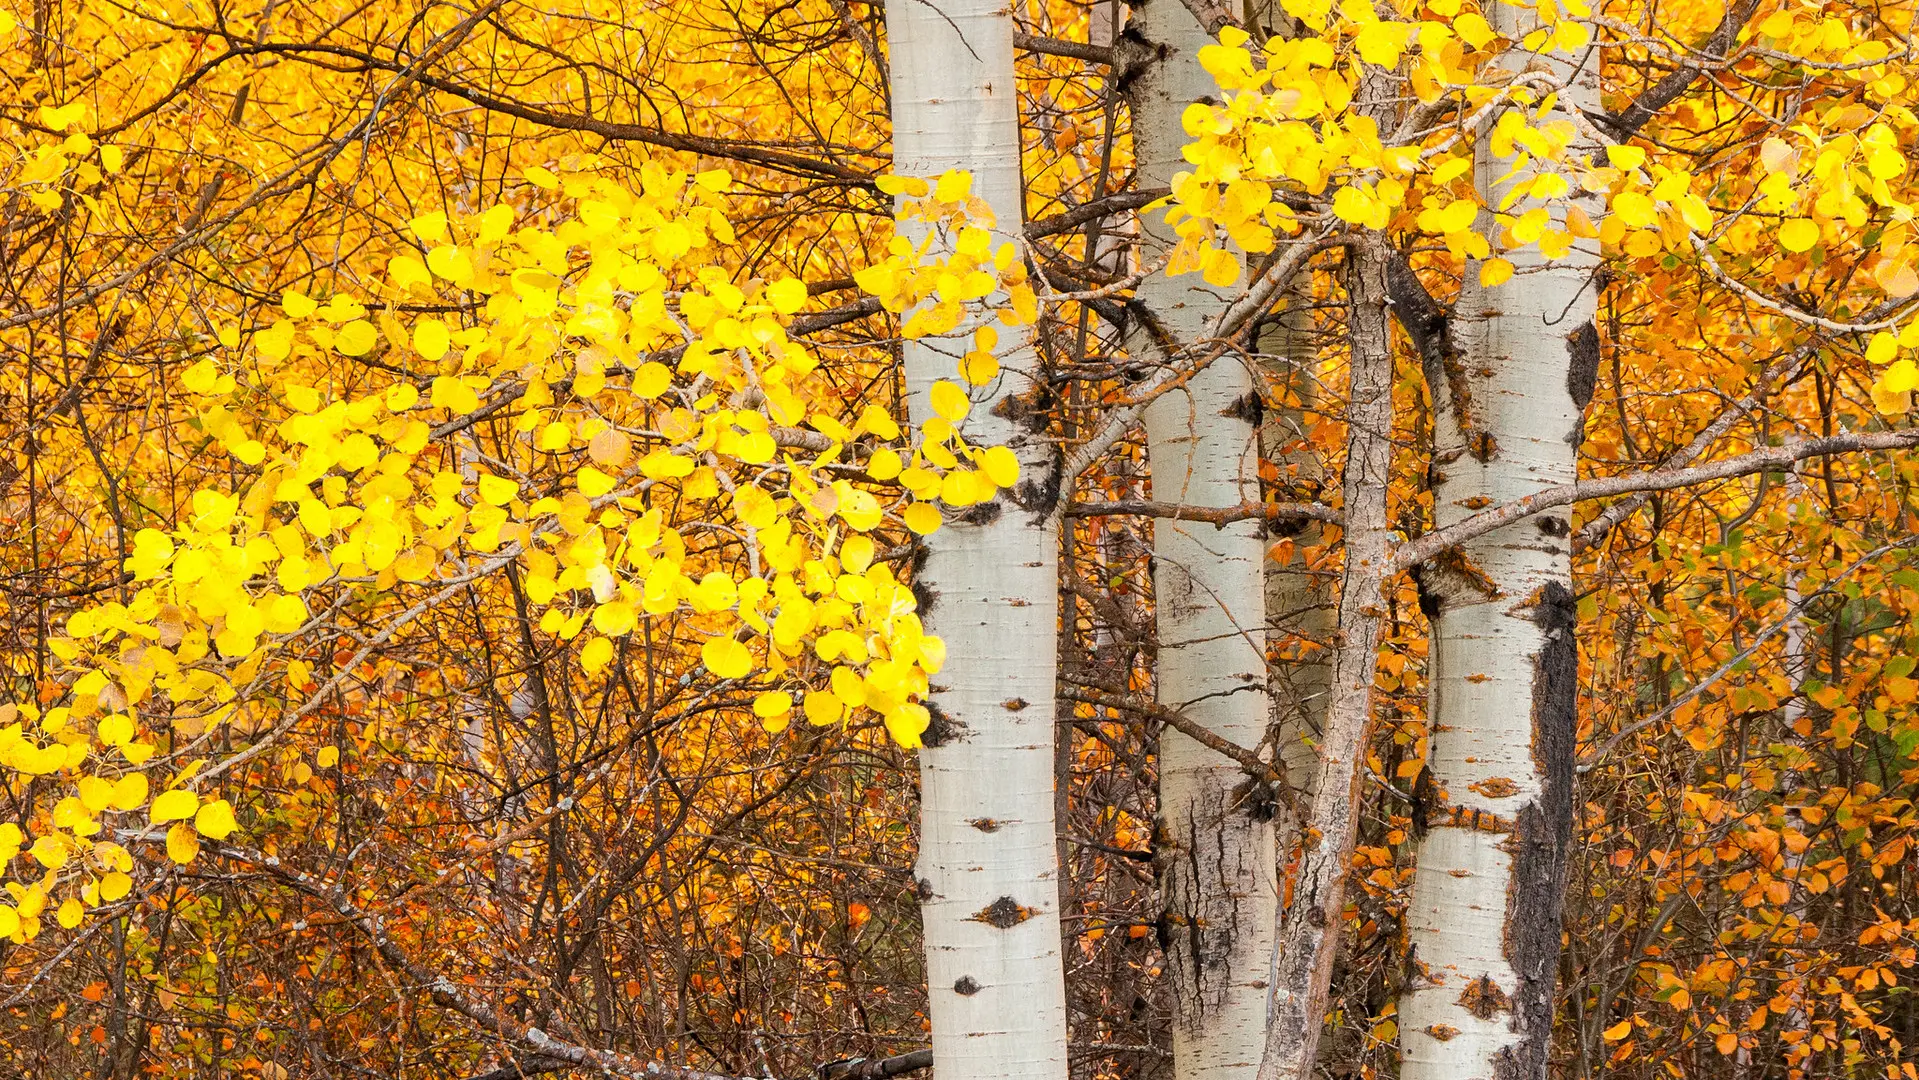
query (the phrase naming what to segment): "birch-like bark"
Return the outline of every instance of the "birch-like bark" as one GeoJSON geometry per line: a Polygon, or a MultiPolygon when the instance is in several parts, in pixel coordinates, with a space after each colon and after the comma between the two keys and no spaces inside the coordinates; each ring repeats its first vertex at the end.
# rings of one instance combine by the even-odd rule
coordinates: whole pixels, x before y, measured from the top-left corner
{"type": "MultiPolygon", "coordinates": [[[[935,716],[921,754],[921,849],[916,871],[924,927],[932,1043],[940,1080],[1062,1080],[1068,1067],[1054,806],[1054,719],[1057,617],[1057,452],[1017,399],[1031,390],[1038,359],[1029,347],[1001,356],[1005,375],[989,390],[978,390],[964,433],[974,444],[1010,446],[1022,462],[1019,486],[952,519],[927,539],[928,554],[915,579],[925,622],[947,644],[947,663],[934,680],[929,706],[935,716]]],[[[888,0],[887,9],[896,173],[931,177],[952,168],[971,172],[973,192],[992,208],[998,242],[1017,241],[1023,227],[1012,10],[997,0],[888,0]]],[[[953,379],[974,325],[969,320],[947,338],[906,342],[903,347],[910,413],[917,423],[931,418],[926,392],[936,378],[953,379]]]]}
{"type": "MultiPolygon", "coordinates": [[[[1544,1080],[1549,1055],[1561,939],[1560,916],[1572,822],[1577,661],[1568,513],[1555,510],[1529,516],[1450,549],[1414,568],[1432,625],[1429,712],[1431,737],[1414,883],[1407,916],[1409,985],[1400,1005],[1403,1080],[1544,1080]]],[[[1503,503],[1576,478],[1576,453],[1598,363],[1593,252],[1587,249],[1548,263],[1531,250],[1511,255],[1520,275],[1505,285],[1483,290],[1471,265],[1450,324],[1454,350],[1426,358],[1436,409],[1432,466],[1435,528],[1444,528],[1486,505],[1503,503]]],[[[1559,107],[1574,112],[1599,110],[1597,64],[1515,50],[1501,65],[1511,69],[1547,67],[1569,81],[1559,107]]],[[[1508,166],[1480,142],[1475,173],[1482,203],[1501,206],[1508,166]]],[[[1502,33],[1517,41],[1531,29],[1532,15],[1506,4],[1487,12],[1502,33]]]]}
{"type": "Polygon", "coordinates": [[[1360,765],[1369,724],[1382,605],[1381,586],[1390,566],[1387,496],[1392,460],[1392,361],[1382,238],[1360,235],[1349,246],[1346,278],[1351,346],[1347,454],[1342,480],[1344,557],[1336,633],[1330,655],[1331,677],[1316,766],[1307,785],[1314,793],[1311,808],[1301,823],[1297,866],[1279,930],[1266,1044],[1257,1080],[1301,1080],[1312,1075],[1343,918],[1345,879],[1358,822],[1360,765]]]}
{"type": "MultiPolygon", "coordinates": [[[[1160,927],[1172,983],[1174,1080],[1252,1080],[1262,1050],[1277,898],[1272,827],[1277,794],[1234,761],[1169,728],[1159,739],[1159,812],[1160,927]]],[[[1217,525],[1171,518],[1154,522],[1154,573],[1158,700],[1218,737],[1244,748],[1261,745],[1268,728],[1262,583],[1263,523],[1252,519],[1217,525]]],[[[1234,507],[1259,501],[1256,386],[1247,365],[1222,357],[1146,408],[1143,418],[1155,500],[1205,508],[1234,507]]],[[[1166,186],[1184,163],[1182,113],[1193,102],[1219,93],[1195,55],[1211,39],[1181,0],[1148,0],[1135,6],[1121,44],[1137,165],[1142,185],[1166,186]]],[[[1194,274],[1174,278],[1157,273],[1140,284],[1134,300],[1154,325],[1133,327],[1128,341],[1136,358],[1197,346],[1225,307],[1225,297],[1194,274]]],[[[1143,221],[1143,258],[1155,258],[1178,240],[1157,213],[1143,221]]]]}

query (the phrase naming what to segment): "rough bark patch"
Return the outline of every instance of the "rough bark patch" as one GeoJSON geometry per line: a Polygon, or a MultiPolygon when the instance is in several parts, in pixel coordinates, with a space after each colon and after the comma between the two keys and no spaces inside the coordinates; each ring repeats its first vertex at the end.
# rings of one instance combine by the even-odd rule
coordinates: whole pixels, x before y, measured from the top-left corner
{"type": "Polygon", "coordinates": [[[1513,1010],[1513,1001],[1492,979],[1489,974],[1483,974],[1468,984],[1458,997],[1457,1002],[1479,1020],[1490,1020],[1501,1012],[1513,1010]]]}
{"type": "Polygon", "coordinates": [[[1542,1080],[1547,1074],[1555,1000],[1555,979],[1561,948],[1561,920],[1567,857],[1571,840],[1577,683],[1576,602],[1568,587],[1554,581],[1540,591],[1533,615],[1546,637],[1535,664],[1532,711],[1534,762],[1543,787],[1539,800],[1519,811],[1517,830],[1509,845],[1514,861],[1506,921],[1505,953],[1518,978],[1511,1027],[1521,1037],[1517,1043],[1501,1050],[1495,1059],[1494,1080],[1542,1080]]]}
{"type": "Polygon", "coordinates": [[[1594,324],[1589,321],[1576,328],[1567,338],[1569,361],[1567,372],[1567,389],[1575,405],[1582,410],[1588,406],[1593,396],[1601,354],[1598,332],[1594,324]]]}
{"type": "Polygon", "coordinates": [[[980,984],[970,976],[963,976],[954,983],[953,990],[963,996],[970,996],[979,992],[981,988],[980,984]]]}
{"type": "Polygon", "coordinates": [[[953,718],[942,709],[935,701],[925,699],[922,703],[929,713],[929,724],[922,736],[922,744],[927,747],[938,747],[964,737],[968,729],[964,723],[953,718]]]}
{"type": "Polygon", "coordinates": [[[981,526],[992,524],[1001,516],[1002,510],[1000,503],[996,500],[991,500],[974,505],[958,515],[958,519],[966,523],[981,526]]]}
{"type": "Polygon", "coordinates": [[[974,915],[971,919],[1002,929],[1009,929],[1039,914],[1038,910],[1020,904],[1010,896],[1002,896],[974,915]]]}

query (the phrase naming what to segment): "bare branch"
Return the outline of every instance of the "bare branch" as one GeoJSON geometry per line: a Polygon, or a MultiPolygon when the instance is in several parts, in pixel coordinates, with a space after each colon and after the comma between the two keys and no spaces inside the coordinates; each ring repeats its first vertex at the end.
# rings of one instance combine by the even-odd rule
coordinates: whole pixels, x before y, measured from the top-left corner
{"type": "Polygon", "coordinates": [[[1392,569],[1399,572],[1425,562],[1445,550],[1552,507],[1630,493],[1670,490],[1767,471],[1782,470],[1803,459],[1864,451],[1912,449],[1919,446],[1919,428],[1896,431],[1853,433],[1799,440],[1688,468],[1662,469],[1558,485],[1480,513],[1400,546],[1393,556],[1392,569]]]}

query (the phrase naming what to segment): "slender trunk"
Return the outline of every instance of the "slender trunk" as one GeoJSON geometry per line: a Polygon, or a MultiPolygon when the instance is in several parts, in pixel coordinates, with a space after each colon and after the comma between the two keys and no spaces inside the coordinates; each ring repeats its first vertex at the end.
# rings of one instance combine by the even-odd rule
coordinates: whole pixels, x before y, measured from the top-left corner
{"type": "MultiPolygon", "coordinates": [[[[1277,896],[1273,851],[1274,791],[1247,776],[1241,765],[1169,728],[1159,740],[1159,852],[1162,935],[1173,989],[1173,1074],[1176,1080],[1252,1080],[1263,1043],[1277,896]]],[[[1163,518],[1153,527],[1158,700],[1229,742],[1255,748],[1268,729],[1262,577],[1263,525],[1251,520],[1221,526],[1163,518]]],[[[1155,499],[1201,507],[1235,506],[1258,500],[1257,391],[1247,365],[1221,358],[1148,407],[1143,414],[1155,499]]],[[[1184,167],[1181,116],[1188,104],[1219,92],[1195,55],[1210,39],[1181,0],[1150,0],[1136,6],[1123,40],[1135,152],[1142,184],[1165,185],[1184,167]]],[[[1226,306],[1223,294],[1192,276],[1154,275],[1140,285],[1135,299],[1153,325],[1135,325],[1129,343],[1136,358],[1195,346],[1226,306]]],[[[1146,258],[1170,248],[1177,239],[1155,214],[1143,223],[1146,258]]]]}
{"type": "MultiPolygon", "coordinates": [[[[934,532],[916,579],[928,628],[943,637],[949,655],[930,695],[934,721],[921,754],[921,850],[916,872],[922,903],[933,1048],[941,1080],[1062,1080],[1068,1067],[1055,827],[1053,752],[1057,617],[1057,542],[1052,513],[1058,462],[1053,446],[1023,418],[1039,410],[1007,408],[1009,398],[1031,391],[1038,358],[1026,347],[1001,358],[1006,373],[991,393],[978,393],[965,435],[979,445],[1008,445],[1022,461],[1021,484],[934,532]]],[[[996,0],[891,0],[887,5],[896,172],[910,177],[963,168],[996,217],[995,232],[1004,242],[1021,235],[1022,203],[1011,10],[996,0]]],[[[908,341],[903,348],[910,411],[917,423],[931,418],[926,392],[936,378],[956,379],[956,359],[974,327],[967,321],[942,341],[908,341]]]]}
{"type": "MultiPolygon", "coordinates": [[[[1316,759],[1314,747],[1322,736],[1331,678],[1328,652],[1336,626],[1333,574],[1320,559],[1319,550],[1326,543],[1325,528],[1320,522],[1307,520],[1284,527],[1286,545],[1269,549],[1264,578],[1267,627],[1270,642],[1269,691],[1272,698],[1271,731],[1276,759],[1283,764],[1300,798],[1311,799],[1316,759]]],[[[1320,459],[1308,442],[1307,425],[1320,395],[1309,291],[1303,286],[1288,295],[1285,307],[1263,333],[1260,345],[1276,400],[1263,411],[1262,456],[1274,469],[1272,495],[1279,501],[1315,501],[1329,484],[1320,459]]],[[[1297,822],[1282,814],[1276,829],[1278,850],[1288,850],[1297,822]]]]}
{"type": "Polygon", "coordinates": [[[1301,824],[1297,865],[1279,930],[1266,1044],[1257,1080],[1299,1080],[1312,1075],[1343,918],[1345,881],[1360,810],[1359,772],[1370,716],[1382,606],[1381,585],[1390,562],[1387,496],[1392,460],[1392,369],[1382,237],[1362,234],[1349,246],[1346,278],[1351,346],[1347,457],[1342,478],[1344,561],[1336,631],[1330,657],[1331,677],[1316,766],[1308,785],[1314,793],[1311,808],[1301,824]]]}
{"type": "MultiPolygon", "coordinates": [[[[1401,1004],[1402,1080],[1544,1080],[1548,1063],[1561,941],[1560,916],[1572,822],[1577,670],[1568,511],[1559,509],[1533,515],[1461,545],[1417,568],[1423,603],[1431,619],[1430,744],[1414,884],[1408,914],[1408,987],[1401,1004]]],[[[1578,251],[1548,264],[1532,251],[1511,254],[1521,277],[1496,289],[1481,289],[1470,265],[1450,327],[1457,352],[1436,358],[1427,374],[1436,405],[1432,482],[1436,528],[1444,528],[1489,502],[1497,504],[1575,479],[1577,447],[1600,353],[1593,313],[1595,253],[1578,251]]],[[[1575,72],[1562,56],[1509,56],[1506,66],[1546,65],[1571,79],[1559,106],[1571,112],[1599,109],[1596,64],[1575,72]]],[[[1500,206],[1507,166],[1481,142],[1476,167],[1481,202],[1500,206]]],[[[1487,13],[1508,38],[1523,39],[1532,17],[1508,5],[1487,13]]]]}

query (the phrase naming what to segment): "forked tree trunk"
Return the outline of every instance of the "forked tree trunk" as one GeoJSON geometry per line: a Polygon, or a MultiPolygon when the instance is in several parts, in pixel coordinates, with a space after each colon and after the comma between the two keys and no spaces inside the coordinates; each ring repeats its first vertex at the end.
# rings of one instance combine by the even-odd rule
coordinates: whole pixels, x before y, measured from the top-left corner
{"type": "MultiPolygon", "coordinates": [[[[930,694],[935,719],[921,754],[921,851],[916,871],[922,903],[933,1048],[939,1080],[1062,1080],[1068,1067],[1054,810],[1054,718],[1057,616],[1057,538],[1051,523],[1058,464],[1053,445],[1021,419],[1028,411],[999,407],[1030,388],[1037,360],[1029,347],[1000,357],[1006,374],[989,392],[978,391],[964,434],[977,445],[1009,445],[1023,464],[1020,484],[927,537],[929,553],[917,576],[925,622],[947,645],[947,661],[930,694]]],[[[896,173],[913,177],[964,168],[995,215],[999,242],[1018,240],[1023,221],[1011,10],[999,0],[889,0],[887,6],[896,173]]],[[[926,392],[935,378],[957,379],[956,358],[967,349],[973,325],[967,321],[945,339],[903,345],[910,410],[916,423],[931,418],[926,392]]]]}
{"type": "MultiPolygon", "coordinates": [[[[1276,904],[1273,829],[1276,793],[1234,761],[1169,728],[1159,740],[1159,819],[1160,919],[1173,995],[1173,1074],[1176,1080],[1252,1080],[1263,1044],[1276,904]]],[[[1231,743],[1250,748],[1262,744],[1268,728],[1262,571],[1263,525],[1251,520],[1218,526],[1163,518],[1153,525],[1158,700],[1231,743]]],[[[1237,356],[1218,360],[1144,410],[1154,499],[1199,507],[1229,507],[1258,501],[1257,394],[1252,372],[1237,356]]],[[[1136,158],[1143,184],[1166,185],[1184,167],[1182,113],[1191,103],[1219,92],[1194,55],[1210,39],[1181,0],[1149,0],[1136,6],[1122,44],[1136,158]]],[[[1194,275],[1154,275],[1141,284],[1134,299],[1146,315],[1129,332],[1130,351],[1141,361],[1196,347],[1225,306],[1226,296],[1194,275]]],[[[1155,257],[1177,241],[1159,215],[1144,220],[1144,258],[1155,257]]]]}
{"type": "MultiPolygon", "coordinates": [[[[1423,604],[1431,618],[1429,785],[1409,911],[1409,985],[1400,1009],[1404,1080],[1544,1080],[1548,1060],[1561,941],[1560,917],[1572,820],[1577,661],[1568,510],[1555,508],[1488,534],[1418,568],[1423,604]]],[[[1432,474],[1436,528],[1576,476],[1576,451],[1599,357],[1591,240],[1584,251],[1547,264],[1533,251],[1512,255],[1520,276],[1503,285],[1483,290],[1471,265],[1450,324],[1455,352],[1430,359],[1427,375],[1437,407],[1432,474]]],[[[1518,53],[1500,61],[1509,70],[1549,68],[1574,79],[1560,97],[1560,108],[1574,113],[1599,109],[1597,66],[1589,57],[1575,74],[1563,55],[1518,53]]],[[[1482,202],[1499,207],[1508,163],[1493,156],[1481,139],[1475,173],[1482,202]]],[[[1523,39],[1533,16],[1509,5],[1492,5],[1487,13],[1507,38],[1523,39]]]]}

